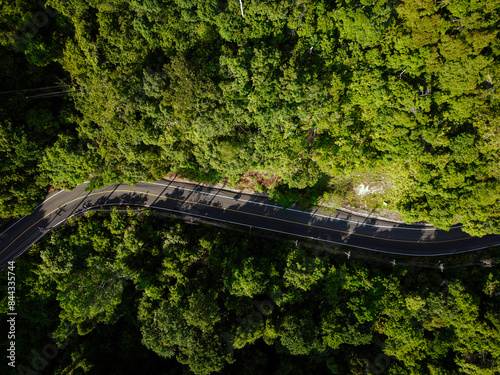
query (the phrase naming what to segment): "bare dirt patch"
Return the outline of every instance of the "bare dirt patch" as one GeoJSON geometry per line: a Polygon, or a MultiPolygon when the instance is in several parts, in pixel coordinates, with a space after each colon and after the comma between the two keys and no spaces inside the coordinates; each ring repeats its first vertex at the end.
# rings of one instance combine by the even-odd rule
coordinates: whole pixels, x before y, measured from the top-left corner
{"type": "MultiPolygon", "coordinates": [[[[255,171],[249,171],[242,176],[235,186],[228,186],[228,179],[223,179],[218,183],[210,186],[231,190],[258,194],[262,196],[267,196],[266,190],[271,189],[280,181],[281,177],[271,174],[267,175],[263,173],[255,171]]],[[[350,187],[352,194],[350,198],[342,199],[339,205],[333,205],[347,211],[366,216],[383,218],[395,221],[403,221],[398,212],[385,209],[379,206],[373,211],[373,205],[368,204],[366,200],[371,195],[361,196],[355,193],[353,188],[350,187]]],[[[203,185],[209,185],[191,180],[178,174],[167,174],[164,178],[168,180],[173,180],[203,185]]],[[[327,202],[323,201],[320,205],[324,210],[328,210],[332,209],[331,205],[327,202]]]]}
{"type": "MultiPolygon", "coordinates": [[[[249,172],[245,173],[235,185],[230,185],[227,178],[222,179],[219,183],[209,185],[219,188],[224,188],[230,190],[258,194],[265,196],[268,194],[264,193],[267,189],[271,189],[281,178],[275,175],[267,176],[254,170],[249,172]]],[[[164,178],[168,180],[173,180],[209,186],[207,184],[198,182],[187,178],[178,174],[167,174],[164,178]]]]}
{"type": "Polygon", "coordinates": [[[277,182],[282,178],[276,175],[266,176],[262,173],[255,171],[249,171],[243,175],[237,183],[237,187],[242,190],[245,190],[261,192],[265,189],[270,189],[275,186],[277,182]]]}

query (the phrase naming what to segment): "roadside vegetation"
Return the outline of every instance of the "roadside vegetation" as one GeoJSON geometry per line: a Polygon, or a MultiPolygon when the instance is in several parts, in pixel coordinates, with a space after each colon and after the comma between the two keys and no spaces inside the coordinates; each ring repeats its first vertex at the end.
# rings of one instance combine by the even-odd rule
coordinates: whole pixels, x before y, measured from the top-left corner
{"type": "Polygon", "coordinates": [[[344,202],[361,183],[373,189],[363,204],[375,206],[385,203],[409,222],[427,221],[443,229],[460,222],[471,235],[500,234],[500,111],[498,91],[500,73],[499,0],[457,1],[412,0],[392,1],[243,1],[244,18],[238,2],[174,0],[50,1],[21,1],[0,3],[0,74],[5,93],[0,94],[0,217],[25,214],[49,187],[70,188],[90,178],[92,188],[116,181],[132,182],[157,179],[174,172],[198,181],[218,182],[226,178],[233,186],[249,176],[258,176],[254,185],[284,204],[299,200],[308,205],[322,199],[335,205],[344,202]],[[43,92],[22,90],[65,84],[56,91],[69,97],[38,95],[43,92]],[[274,182],[259,187],[258,179],[274,182]]]}
{"type": "MultiPolygon", "coordinates": [[[[202,182],[251,187],[286,205],[297,202],[304,206],[322,202],[329,207],[349,204],[370,210],[379,207],[397,211],[406,222],[426,221],[444,229],[460,222],[471,235],[500,234],[500,26],[500,0],[383,0],[339,1],[87,0],[0,1],[0,218],[27,215],[50,188],[70,189],[89,179],[91,189],[115,182],[153,181],[171,173],[202,182]]],[[[492,375],[500,373],[500,276],[497,265],[439,271],[374,265],[312,251],[309,246],[155,218],[146,213],[129,215],[114,212],[109,215],[89,214],[51,233],[16,262],[18,308],[17,373],[76,374],[291,374],[492,375]],[[58,350],[43,350],[58,341],[58,350]]],[[[0,274],[0,290],[6,290],[6,271],[0,274]]],[[[0,302],[1,313],[7,308],[6,298],[0,302]]]]}
{"type": "MultiPolygon", "coordinates": [[[[374,265],[322,252],[288,241],[271,240],[210,226],[188,224],[170,219],[161,219],[134,210],[130,213],[88,214],[49,234],[16,262],[18,307],[17,364],[27,374],[65,374],[69,373],[112,374],[144,373],[155,374],[356,374],[429,374],[498,374],[500,370],[500,276],[497,268],[470,267],[444,271],[374,265]],[[45,348],[53,343],[48,334],[62,346],[57,350],[45,348]]],[[[6,289],[6,271],[0,274],[0,289],[6,289]]],[[[1,312],[5,314],[7,294],[2,293],[1,312]]]]}

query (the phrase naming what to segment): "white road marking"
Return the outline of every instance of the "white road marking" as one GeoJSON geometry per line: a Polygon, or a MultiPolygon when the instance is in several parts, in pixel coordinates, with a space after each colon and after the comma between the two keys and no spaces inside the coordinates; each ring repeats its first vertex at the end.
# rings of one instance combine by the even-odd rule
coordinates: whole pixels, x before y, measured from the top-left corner
{"type": "MultiPolygon", "coordinates": [[[[360,224],[373,227],[380,228],[397,229],[406,230],[431,231],[435,231],[438,229],[434,227],[415,228],[409,227],[397,227],[396,224],[394,226],[386,225],[379,225],[368,223],[364,223],[360,220],[354,220],[339,218],[334,217],[316,213],[303,211],[290,208],[285,209],[287,210],[305,214],[311,216],[315,216],[340,221],[351,223],[360,224]]],[[[251,201],[243,199],[237,199],[221,194],[217,194],[195,190],[174,185],[174,186],[151,182],[142,182],[145,184],[152,184],[162,186],[169,188],[181,189],[181,190],[201,193],[207,195],[215,196],[237,201],[238,202],[252,203],[252,204],[270,207],[275,208],[283,209],[283,207],[275,205],[272,205],[260,202],[251,201]]]]}
{"type": "Polygon", "coordinates": [[[22,217],[15,222],[15,223],[5,230],[0,235],[0,237],[4,235],[2,234],[4,234],[9,230],[15,226],[17,224],[23,219],[27,216],[22,216],[22,217]]]}
{"type": "Polygon", "coordinates": [[[60,193],[64,192],[64,190],[61,190],[59,191],[43,201],[37,206],[32,210],[34,211],[43,204],[45,203],[60,193]]]}
{"type": "MultiPolygon", "coordinates": [[[[408,256],[408,253],[403,253],[380,250],[374,250],[374,249],[356,245],[346,244],[347,243],[332,241],[334,240],[321,239],[314,237],[303,235],[272,229],[246,224],[231,221],[217,218],[210,217],[209,220],[214,220],[242,226],[280,233],[288,235],[294,236],[326,242],[332,243],[337,245],[358,248],[366,250],[379,252],[388,254],[408,256]]],[[[194,216],[202,218],[207,219],[205,216],[193,213],[190,213],[173,209],[156,206],[151,206],[151,207],[162,210],[174,212],[190,216],[194,216]]],[[[452,251],[447,253],[435,254],[413,254],[410,256],[441,256],[448,255],[456,253],[463,253],[471,251],[478,250],[482,249],[487,247],[481,247],[471,250],[466,250],[458,252],[452,251]]],[[[116,206],[120,204],[104,204],[101,206],[116,206]]],[[[142,207],[142,205],[134,204],[129,205],[135,206],[142,207]]],[[[94,207],[100,207],[99,205],[94,207]]]]}
{"type": "MultiPolygon", "coordinates": [[[[275,205],[241,199],[236,200],[234,197],[230,197],[223,194],[206,192],[169,184],[142,182],[147,185],[159,185],[167,188],[179,189],[192,192],[200,193],[211,196],[224,198],[239,202],[251,203],[256,205],[282,209],[282,207],[275,205]]],[[[422,230],[421,228],[415,228],[401,227],[378,225],[345,219],[309,212],[293,209],[288,210],[312,216],[316,216],[338,221],[344,221],[346,222],[379,228],[397,229],[422,230]]],[[[317,238],[282,231],[259,227],[259,226],[244,224],[227,220],[214,218],[209,219],[266,230],[306,238],[315,239],[317,238]]],[[[146,204],[142,205],[132,203],[128,203],[129,206],[148,207],[200,217],[205,218],[205,216],[193,213],[146,204]]],[[[72,217],[81,214],[81,212],[77,212],[58,222],[50,227],[49,231],[65,222],[72,217]]],[[[16,252],[14,260],[42,237],[46,233],[42,233],[40,237],[36,239],[32,242],[28,239],[31,243],[23,250],[16,252]]],[[[365,248],[361,246],[347,245],[344,243],[321,239],[324,241],[340,245],[349,246],[370,250],[374,249],[365,248]]],[[[89,209],[96,207],[124,205],[121,203],[109,203],[90,207],[89,209]]],[[[46,202],[63,191],[61,190],[38,205],[35,209],[39,207],[46,202]]],[[[9,228],[2,233],[2,235],[23,219],[25,215],[9,228]]],[[[108,191],[104,190],[100,192],[104,194],[111,191],[109,198],[116,189],[108,191]]],[[[386,252],[382,250],[374,250],[385,253],[396,254],[405,254],[403,253],[386,252]]],[[[426,230],[436,231],[436,228],[422,228],[426,230]]],[[[75,198],[75,200],[87,197],[88,193],[84,196],[75,198]]],[[[65,207],[66,204],[59,206],[59,208],[65,207]]],[[[144,192],[137,191],[138,195],[144,192]]]]}

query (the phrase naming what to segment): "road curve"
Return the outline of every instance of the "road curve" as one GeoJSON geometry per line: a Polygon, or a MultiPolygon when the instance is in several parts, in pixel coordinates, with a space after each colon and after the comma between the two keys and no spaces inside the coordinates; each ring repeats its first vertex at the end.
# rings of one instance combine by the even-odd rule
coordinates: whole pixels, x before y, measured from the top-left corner
{"type": "Polygon", "coordinates": [[[293,207],[285,210],[271,201],[259,196],[197,184],[165,180],[161,180],[155,183],[140,183],[134,186],[123,184],[115,184],[96,191],[85,191],[86,184],[81,185],[72,191],[60,191],[52,194],[35,209],[32,214],[21,219],[0,235],[0,267],[19,256],[48,231],[58,226],[72,216],[97,207],[124,205],[148,207],[226,222],[339,244],[392,254],[418,256],[433,256],[455,254],[500,245],[500,236],[471,237],[458,227],[445,231],[422,225],[409,225],[373,218],[369,218],[341,211],[337,211],[331,215],[323,215],[313,211],[302,211],[293,207]]]}

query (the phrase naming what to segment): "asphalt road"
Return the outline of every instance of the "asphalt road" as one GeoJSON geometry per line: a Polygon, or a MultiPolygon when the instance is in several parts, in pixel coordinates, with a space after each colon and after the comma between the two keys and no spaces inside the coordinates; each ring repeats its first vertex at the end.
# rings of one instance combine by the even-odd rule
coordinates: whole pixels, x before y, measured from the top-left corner
{"type": "Polygon", "coordinates": [[[48,231],[63,223],[71,216],[99,207],[122,205],[149,207],[190,215],[195,219],[200,217],[309,238],[376,251],[400,255],[427,256],[447,255],[500,245],[500,236],[470,237],[458,227],[445,231],[422,225],[408,225],[337,211],[331,215],[325,215],[312,211],[302,211],[294,207],[285,210],[271,201],[259,196],[177,181],[160,180],[156,183],[141,183],[135,186],[123,184],[115,184],[96,191],[85,191],[85,184],[78,186],[74,191],[60,191],[52,194],[34,210],[32,214],[21,219],[0,235],[0,267],[19,256],[48,231]]]}

